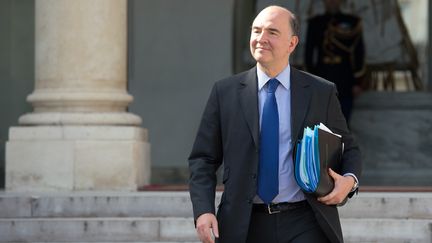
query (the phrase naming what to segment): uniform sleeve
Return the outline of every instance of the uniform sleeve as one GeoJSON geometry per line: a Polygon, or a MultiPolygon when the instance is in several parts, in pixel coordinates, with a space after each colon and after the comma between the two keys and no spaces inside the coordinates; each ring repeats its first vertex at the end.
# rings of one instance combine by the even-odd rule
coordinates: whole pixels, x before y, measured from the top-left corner
{"type": "Polygon", "coordinates": [[[357,26],[359,33],[358,41],[355,47],[354,52],[354,60],[353,67],[354,77],[358,79],[362,77],[365,73],[366,69],[365,60],[365,46],[363,37],[363,33],[362,22],[360,18],[358,21],[358,26],[357,26]]]}

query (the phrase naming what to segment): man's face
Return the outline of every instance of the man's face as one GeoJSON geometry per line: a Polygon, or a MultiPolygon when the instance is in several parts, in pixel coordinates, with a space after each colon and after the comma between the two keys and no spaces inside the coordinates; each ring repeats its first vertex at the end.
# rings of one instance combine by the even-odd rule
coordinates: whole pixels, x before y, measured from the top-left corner
{"type": "Polygon", "coordinates": [[[295,48],[298,42],[298,37],[294,36],[289,23],[290,19],[289,14],[285,11],[278,8],[267,8],[260,13],[253,22],[250,40],[250,47],[251,53],[255,60],[260,64],[267,67],[273,66],[277,67],[288,64],[289,55],[295,48]]]}

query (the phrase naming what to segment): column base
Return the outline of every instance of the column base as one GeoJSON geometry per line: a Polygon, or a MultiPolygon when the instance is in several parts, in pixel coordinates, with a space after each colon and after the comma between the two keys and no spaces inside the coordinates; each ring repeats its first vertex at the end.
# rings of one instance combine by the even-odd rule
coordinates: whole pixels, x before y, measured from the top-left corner
{"type": "Polygon", "coordinates": [[[150,182],[150,145],[147,138],[147,130],[136,126],[35,126],[33,127],[11,127],[9,131],[9,140],[6,145],[6,190],[13,191],[100,190],[111,190],[134,191],[150,182]]]}
{"type": "Polygon", "coordinates": [[[93,112],[89,113],[77,112],[41,112],[39,113],[33,112],[21,116],[19,119],[19,124],[24,125],[41,125],[45,126],[56,125],[111,125],[136,126],[139,126],[142,121],[140,117],[134,114],[127,112],[93,112]]]}

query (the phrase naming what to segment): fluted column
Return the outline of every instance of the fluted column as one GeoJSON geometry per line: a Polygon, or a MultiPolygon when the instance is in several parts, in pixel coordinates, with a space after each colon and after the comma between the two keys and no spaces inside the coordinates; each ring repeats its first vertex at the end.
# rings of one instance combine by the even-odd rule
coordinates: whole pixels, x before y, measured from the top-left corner
{"type": "MultiPolygon", "coordinates": [[[[428,80],[427,87],[428,85],[428,91],[431,92],[432,92],[432,15],[430,14],[429,14],[428,23],[429,28],[428,35],[428,59],[427,57],[428,65],[428,70],[427,74],[428,80]]],[[[431,13],[432,9],[432,0],[429,0],[428,5],[429,10],[428,13],[430,13],[431,13]]]]}
{"type": "Polygon", "coordinates": [[[138,116],[125,112],[128,104],[132,101],[132,97],[126,92],[127,68],[127,0],[77,0],[71,1],[59,0],[37,0],[35,5],[36,11],[36,24],[35,73],[36,79],[34,92],[28,96],[28,101],[34,106],[34,112],[24,115],[19,119],[19,123],[25,125],[46,125],[55,124],[138,125],[142,122],[138,116]]]}
{"type": "Polygon", "coordinates": [[[32,190],[134,190],[148,183],[150,178],[150,146],[147,141],[147,130],[140,127],[141,117],[127,112],[127,106],[134,99],[127,92],[127,0],[36,0],[35,51],[35,90],[27,99],[34,108],[33,112],[24,115],[19,118],[19,126],[10,128],[8,141],[6,147],[6,189],[15,191],[32,190]]]}

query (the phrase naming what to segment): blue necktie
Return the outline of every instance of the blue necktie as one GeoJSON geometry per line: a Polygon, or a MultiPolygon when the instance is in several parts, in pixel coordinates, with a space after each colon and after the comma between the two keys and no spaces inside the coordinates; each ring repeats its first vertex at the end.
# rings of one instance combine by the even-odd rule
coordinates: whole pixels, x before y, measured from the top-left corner
{"type": "Polygon", "coordinates": [[[262,115],[260,141],[259,167],[258,178],[258,189],[257,194],[266,204],[270,204],[277,195],[279,190],[279,182],[278,178],[279,170],[279,118],[275,92],[279,84],[278,79],[269,79],[267,86],[267,97],[264,104],[262,115]]]}

